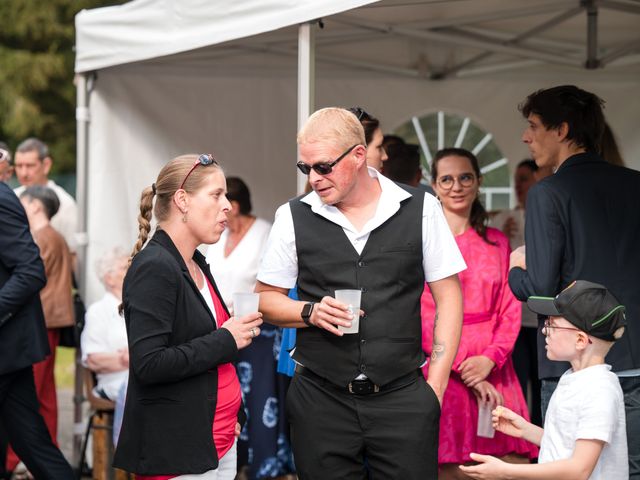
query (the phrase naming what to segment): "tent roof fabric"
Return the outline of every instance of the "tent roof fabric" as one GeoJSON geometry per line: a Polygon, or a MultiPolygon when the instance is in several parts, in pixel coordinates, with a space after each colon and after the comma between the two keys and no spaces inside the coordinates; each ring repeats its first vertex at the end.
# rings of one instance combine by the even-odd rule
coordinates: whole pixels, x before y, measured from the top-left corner
{"type": "MultiPolygon", "coordinates": [[[[315,57],[323,72],[357,74],[433,79],[489,75],[507,71],[522,73],[525,77],[552,68],[553,72],[606,71],[608,75],[626,81],[637,77],[640,67],[640,38],[637,27],[640,5],[629,0],[600,0],[592,4],[575,0],[427,0],[241,0],[134,0],[124,5],[83,11],[77,15],[76,72],[87,72],[120,65],[197,67],[208,71],[208,75],[233,71],[263,75],[278,74],[297,57],[297,25],[321,18],[323,28],[316,28],[315,57]],[[217,66],[213,73],[210,68],[213,62],[217,66]]],[[[285,72],[295,74],[295,66],[285,72]]]]}
{"type": "Polygon", "coordinates": [[[177,2],[172,0],[134,0],[123,5],[83,11],[76,16],[76,72],[83,72],[170,55],[251,36],[310,21],[378,1],[373,0],[194,0],[177,2]]]}

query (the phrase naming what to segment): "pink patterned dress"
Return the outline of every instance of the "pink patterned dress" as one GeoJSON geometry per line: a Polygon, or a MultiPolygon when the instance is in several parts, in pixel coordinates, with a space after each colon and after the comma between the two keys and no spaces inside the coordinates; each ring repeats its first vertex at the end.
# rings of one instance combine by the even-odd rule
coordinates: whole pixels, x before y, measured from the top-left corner
{"type": "MultiPolygon", "coordinates": [[[[496,366],[486,379],[504,396],[504,405],[525,418],[529,418],[526,404],[512,364],[511,353],[520,328],[521,306],[510,291],[508,284],[509,247],[508,238],[497,229],[487,227],[487,238],[498,245],[490,245],[481,238],[474,229],[469,228],[466,232],[454,237],[467,265],[467,269],[459,274],[464,300],[464,314],[462,334],[457,354],[453,363],[451,375],[443,400],[439,438],[439,464],[452,463],[459,464],[471,461],[469,454],[473,452],[498,456],[514,453],[531,458],[537,457],[537,447],[525,441],[496,432],[494,439],[476,436],[478,411],[477,400],[472,390],[466,387],[460,377],[459,366],[468,356],[485,355],[495,362],[496,366]]],[[[427,356],[431,353],[435,307],[431,293],[427,286],[422,296],[422,344],[427,356]]],[[[428,364],[422,369],[426,378],[428,374],[428,364]]]]}

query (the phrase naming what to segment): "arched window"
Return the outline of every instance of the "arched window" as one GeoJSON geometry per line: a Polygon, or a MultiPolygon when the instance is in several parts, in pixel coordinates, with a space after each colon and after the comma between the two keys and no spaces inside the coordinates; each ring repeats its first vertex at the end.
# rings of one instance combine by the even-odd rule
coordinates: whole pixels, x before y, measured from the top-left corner
{"type": "Polygon", "coordinates": [[[464,148],[474,153],[479,161],[483,177],[483,184],[480,190],[481,199],[488,211],[510,208],[512,191],[507,160],[494,140],[492,135],[468,117],[442,110],[438,110],[419,117],[414,116],[394,130],[395,134],[405,139],[409,143],[414,143],[420,146],[423,169],[423,176],[426,182],[430,182],[430,167],[433,155],[441,148],[453,147],[464,148]]]}

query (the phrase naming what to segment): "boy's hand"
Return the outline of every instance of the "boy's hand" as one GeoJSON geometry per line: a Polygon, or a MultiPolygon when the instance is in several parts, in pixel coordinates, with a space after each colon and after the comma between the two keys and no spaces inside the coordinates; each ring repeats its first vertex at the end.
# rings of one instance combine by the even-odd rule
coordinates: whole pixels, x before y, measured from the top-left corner
{"type": "Polygon", "coordinates": [[[524,418],[507,408],[506,407],[498,406],[492,411],[492,421],[494,429],[508,435],[517,438],[523,438],[525,430],[529,424],[524,418]]]}
{"type": "Polygon", "coordinates": [[[505,465],[504,462],[492,456],[486,455],[482,455],[475,453],[470,453],[470,457],[479,464],[467,466],[461,465],[459,468],[467,475],[475,479],[486,480],[492,479],[497,480],[504,479],[506,478],[503,473],[503,469],[505,465]]]}

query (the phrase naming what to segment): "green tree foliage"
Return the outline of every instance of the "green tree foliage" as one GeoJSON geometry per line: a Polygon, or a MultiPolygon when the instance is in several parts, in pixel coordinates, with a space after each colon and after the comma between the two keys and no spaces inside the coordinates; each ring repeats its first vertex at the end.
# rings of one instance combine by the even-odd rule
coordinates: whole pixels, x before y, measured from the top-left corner
{"type": "Polygon", "coordinates": [[[74,17],[80,10],[124,3],[117,0],[0,0],[0,139],[6,141],[13,150],[26,137],[35,136],[48,143],[54,162],[54,172],[66,173],[75,171],[75,111],[74,54],[73,49],[75,41],[74,17]]]}

